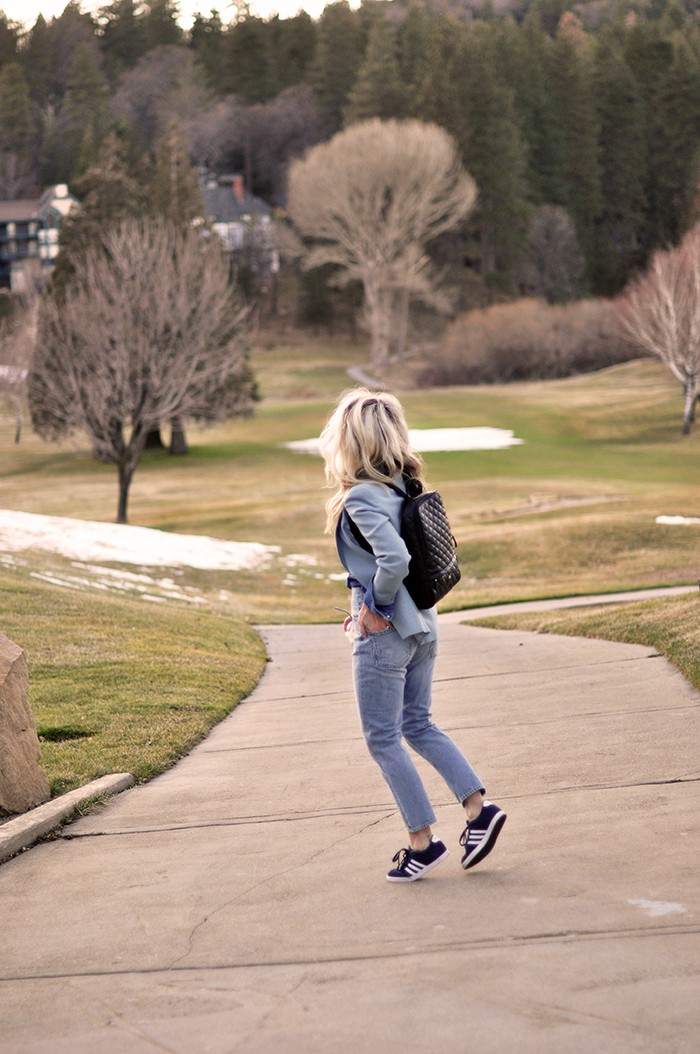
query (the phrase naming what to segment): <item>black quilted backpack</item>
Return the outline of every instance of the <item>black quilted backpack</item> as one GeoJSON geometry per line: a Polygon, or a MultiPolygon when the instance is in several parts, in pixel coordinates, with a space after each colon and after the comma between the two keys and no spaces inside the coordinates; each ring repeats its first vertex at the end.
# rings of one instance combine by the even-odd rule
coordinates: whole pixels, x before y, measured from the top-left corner
{"type": "MultiPolygon", "coordinates": [[[[456,554],[456,543],[451,531],[442,499],[438,491],[425,491],[419,480],[405,476],[406,493],[392,483],[385,483],[404,500],[401,518],[401,534],[410,555],[409,573],[403,581],[411,597],[419,609],[431,608],[457,584],[461,577],[456,554]]],[[[372,552],[371,547],[346,511],[353,536],[360,546],[368,552],[372,552]]]]}

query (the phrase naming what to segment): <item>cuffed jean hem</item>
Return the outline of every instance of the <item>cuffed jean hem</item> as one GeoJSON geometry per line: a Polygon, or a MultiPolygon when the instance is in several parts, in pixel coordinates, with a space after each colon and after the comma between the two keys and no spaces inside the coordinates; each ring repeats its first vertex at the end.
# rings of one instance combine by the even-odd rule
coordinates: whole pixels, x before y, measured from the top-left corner
{"type": "Polygon", "coordinates": [[[426,828],[430,828],[435,825],[437,819],[432,819],[418,827],[407,827],[407,831],[410,833],[416,833],[426,828]]]}

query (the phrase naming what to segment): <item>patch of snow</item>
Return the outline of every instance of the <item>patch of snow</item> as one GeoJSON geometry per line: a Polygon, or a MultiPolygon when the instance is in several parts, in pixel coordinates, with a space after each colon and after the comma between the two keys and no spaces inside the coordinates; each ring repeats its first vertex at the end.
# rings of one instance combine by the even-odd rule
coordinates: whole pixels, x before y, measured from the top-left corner
{"type": "Polygon", "coordinates": [[[149,528],[48,516],[4,510],[0,510],[0,550],[15,552],[36,549],[83,561],[112,561],[149,567],[173,567],[178,565],[207,570],[259,570],[268,566],[273,555],[280,552],[280,548],[259,543],[226,541],[205,536],[177,534],[149,528]]]}
{"type": "Polygon", "coordinates": [[[303,554],[293,553],[279,559],[279,563],[283,566],[287,567],[312,566],[317,566],[318,562],[315,556],[308,554],[303,554]]]}
{"type": "Polygon", "coordinates": [[[72,562],[73,567],[130,583],[143,583],[147,585],[151,585],[155,584],[155,579],[148,575],[135,573],[120,569],[107,568],[97,565],[84,564],[79,562],[72,562]]]}
{"type": "Polygon", "coordinates": [[[638,900],[628,900],[629,904],[639,907],[648,912],[651,917],[659,917],[671,914],[683,914],[687,913],[685,908],[681,904],[672,902],[663,902],[640,899],[638,900]]]}
{"type": "MultiPolygon", "coordinates": [[[[478,450],[504,449],[514,445],[523,444],[524,440],[514,437],[513,430],[485,427],[423,429],[409,430],[409,436],[412,447],[419,452],[478,450]]],[[[284,443],[290,450],[320,455],[319,438],[284,443]]]]}
{"type": "Polygon", "coordinates": [[[655,521],[657,524],[672,525],[695,525],[700,524],[700,518],[679,516],[674,516],[662,515],[656,517],[655,521]]]}
{"type": "Polygon", "coordinates": [[[30,572],[30,577],[45,581],[53,585],[58,585],[79,590],[80,591],[83,587],[79,584],[69,582],[51,575],[48,575],[35,572],[30,572]]]}
{"type": "Polygon", "coordinates": [[[0,365],[0,379],[6,380],[12,383],[26,379],[28,373],[28,369],[5,365],[0,365]]]}

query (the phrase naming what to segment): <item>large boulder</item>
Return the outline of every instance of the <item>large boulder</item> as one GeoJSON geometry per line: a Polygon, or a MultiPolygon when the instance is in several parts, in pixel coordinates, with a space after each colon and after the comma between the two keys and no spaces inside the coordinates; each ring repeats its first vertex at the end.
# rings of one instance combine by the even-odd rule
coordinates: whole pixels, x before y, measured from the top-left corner
{"type": "Polygon", "coordinates": [[[4,634],[0,633],[0,813],[11,814],[22,813],[50,798],[50,787],[46,774],[39,765],[41,753],[34,716],[28,702],[28,671],[26,653],[4,634]]]}

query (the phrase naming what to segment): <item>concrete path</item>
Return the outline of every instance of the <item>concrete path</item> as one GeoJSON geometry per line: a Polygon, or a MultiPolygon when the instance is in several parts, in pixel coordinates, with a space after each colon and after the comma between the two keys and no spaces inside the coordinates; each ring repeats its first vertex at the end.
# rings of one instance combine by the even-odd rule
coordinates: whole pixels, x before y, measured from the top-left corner
{"type": "Polygon", "coordinates": [[[453,855],[423,880],[407,886],[386,883],[385,872],[405,837],[387,791],[359,736],[350,680],[349,651],[338,626],[269,627],[263,630],[272,661],[257,691],[171,772],[114,798],[107,807],[0,867],[0,1054],[376,1054],[390,1049],[421,1054],[696,1054],[700,1045],[700,761],[700,696],[667,662],[647,648],[590,640],[482,629],[445,620],[435,690],[435,716],[460,744],[509,818],[492,856],[470,872],[462,872],[458,842],[464,815],[439,779],[420,762],[437,807],[440,833],[453,855]]]}
{"type": "Polygon", "coordinates": [[[639,603],[647,600],[667,598],[698,592],[698,584],[673,587],[662,587],[613,593],[575,596],[500,604],[450,612],[440,616],[442,624],[457,623],[487,616],[510,614],[516,612],[539,612],[620,603],[639,603]]]}

